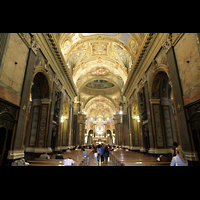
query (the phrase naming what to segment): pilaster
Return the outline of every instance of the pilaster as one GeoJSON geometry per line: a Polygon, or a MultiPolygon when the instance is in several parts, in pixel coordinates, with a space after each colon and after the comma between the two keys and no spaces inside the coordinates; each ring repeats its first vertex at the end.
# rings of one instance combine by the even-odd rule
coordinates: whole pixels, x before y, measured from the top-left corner
{"type": "Polygon", "coordinates": [[[18,122],[14,138],[14,143],[12,147],[12,150],[8,152],[8,159],[16,159],[22,157],[24,157],[23,143],[24,139],[26,124],[26,118],[28,110],[29,101],[30,89],[32,85],[32,80],[34,64],[38,49],[39,49],[38,41],[36,40],[35,36],[32,36],[31,41],[28,58],[26,69],[25,73],[23,86],[22,91],[20,107],[19,113],[18,122]]]}
{"type": "Polygon", "coordinates": [[[184,106],[183,102],[182,93],[179,76],[176,59],[174,51],[174,47],[172,46],[171,39],[171,34],[169,34],[167,38],[165,44],[164,42],[163,47],[166,51],[167,58],[169,65],[169,69],[171,77],[171,80],[173,88],[174,93],[175,109],[177,114],[178,130],[180,137],[180,143],[184,151],[188,152],[192,152],[192,147],[188,129],[187,124],[184,106]]]}

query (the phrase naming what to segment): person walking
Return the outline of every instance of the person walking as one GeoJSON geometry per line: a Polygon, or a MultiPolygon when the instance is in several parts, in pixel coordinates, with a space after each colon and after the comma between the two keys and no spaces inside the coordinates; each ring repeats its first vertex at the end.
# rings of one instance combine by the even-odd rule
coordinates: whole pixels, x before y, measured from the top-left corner
{"type": "Polygon", "coordinates": [[[97,159],[99,165],[99,161],[101,153],[101,145],[98,145],[97,148],[97,159]]]}
{"type": "Polygon", "coordinates": [[[107,165],[108,158],[109,156],[109,152],[107,144],[104,149],[104,157],[107,165]]]}
{"type": "Polygon", "coordinates": [[[104,162],[104,148],[102,144],[101,151],[101,163],[104,162]]]}

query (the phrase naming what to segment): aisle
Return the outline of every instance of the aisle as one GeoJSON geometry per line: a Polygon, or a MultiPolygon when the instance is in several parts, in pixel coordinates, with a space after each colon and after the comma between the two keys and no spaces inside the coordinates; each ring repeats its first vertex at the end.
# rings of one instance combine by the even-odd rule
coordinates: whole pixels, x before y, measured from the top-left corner
{"type": "Polygon", "coordinates": [[[106,164],[105,162],[105,158],[104,160],[104,163],[101,163],[101,159],[100,158],[99,164],[100,165],[98,165],[98,161],[95,161],[94,156],[91,156],[91,159],[89,163],[89,166],[110,166],[114,166],[111,161],[106,164]]]}

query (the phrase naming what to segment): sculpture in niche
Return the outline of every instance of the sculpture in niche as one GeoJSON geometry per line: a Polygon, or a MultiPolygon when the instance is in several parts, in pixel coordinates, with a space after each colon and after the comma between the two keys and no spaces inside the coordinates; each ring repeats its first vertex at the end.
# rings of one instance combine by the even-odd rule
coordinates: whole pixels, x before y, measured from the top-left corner
{"type": "Polygon", "coordinates": [[[139,102],[140,114],[143,121],[146,120],[147,120],[147,112],[145,99],[144,88],[142,88],[139,93],[139,102]]]}
{"type": "Polygon", "coordinates": [[[56,145],[55,142],[56,144],[56,140],[58,133],[57,126],[54,125],[52,129],[52,135],[51,144],[51,148],[54,149],[56,145]]]}
{"type": "Polygon", "coordinates": [[[144,142],[144,146],[146,150],[147,153],[150,147],[149,138],[148,124],[147,124],[142,127],[143,129],[144,142]]]}
{"type": "Polygon", "coordinates": [[[61,95],[61,92],[57,91],[55,91],[55,100],[54,113],[53,120],[56,125],[60,124],[59,123],[60,111],[61,95]]]}

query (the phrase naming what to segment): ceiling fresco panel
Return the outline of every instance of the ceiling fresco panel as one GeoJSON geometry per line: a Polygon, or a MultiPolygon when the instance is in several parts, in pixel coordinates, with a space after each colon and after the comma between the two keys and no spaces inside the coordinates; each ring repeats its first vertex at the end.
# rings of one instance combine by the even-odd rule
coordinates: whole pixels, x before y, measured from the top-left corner
{"type": "Polygon", "coordinates": [[[106,117],[113,118],[114,113],[119,114],[122,91],[128,77],[129,70],[133,67],[132,64],[135,60],[145,37],[145,33],[60,33],[55,35],[64,59],[70,72],[77,89],[81,105],[81,112],[86,113],[87,117],[106,117]]]}

